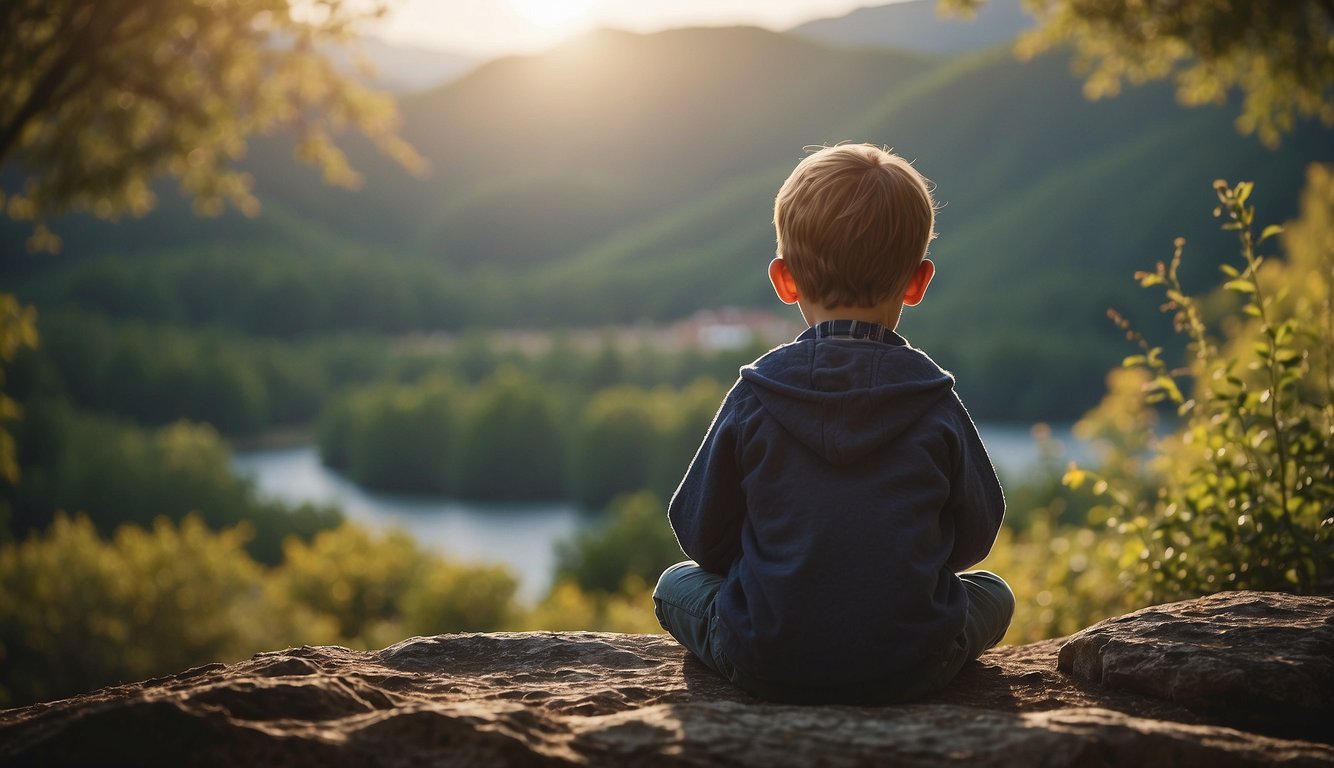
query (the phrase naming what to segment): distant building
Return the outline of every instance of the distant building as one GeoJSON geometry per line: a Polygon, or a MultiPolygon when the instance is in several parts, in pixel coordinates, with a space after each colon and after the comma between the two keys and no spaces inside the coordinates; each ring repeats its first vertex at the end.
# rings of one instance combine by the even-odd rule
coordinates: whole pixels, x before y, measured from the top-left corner
{"type": "Polygon", "coordinates": [[[772,346],[792,340],[801,329],[800,323],[764,311],[734,308],[724,308],[716,310],[701,311],[675,326],[672,333],[687,346],[709,351],[722,351],[738,349],[757,343],[772,346]]]}

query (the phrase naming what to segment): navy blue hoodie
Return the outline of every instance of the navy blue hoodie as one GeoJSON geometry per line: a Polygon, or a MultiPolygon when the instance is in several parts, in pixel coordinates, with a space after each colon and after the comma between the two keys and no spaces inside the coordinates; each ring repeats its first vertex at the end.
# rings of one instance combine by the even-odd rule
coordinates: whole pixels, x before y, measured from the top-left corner
{"type": "Polygon", "coordinates": [[[823,687],[893,679],[941,652],[964,628],[968,597],[956,574],[984,559],[995,539],[1005,510],[1001,487],[974,425],[954,390],[952,377],[921,352],[884,327],[843,322],[814,328],[742,369],[669,506],[669,518],[683,551],[703,568],[726,576],[716,603],[721,646],[729,661],[751,676],[770,683],[823,687]],[[866,338],[816,338],[821,333],[845,333],[849,327],[866,338]]]}

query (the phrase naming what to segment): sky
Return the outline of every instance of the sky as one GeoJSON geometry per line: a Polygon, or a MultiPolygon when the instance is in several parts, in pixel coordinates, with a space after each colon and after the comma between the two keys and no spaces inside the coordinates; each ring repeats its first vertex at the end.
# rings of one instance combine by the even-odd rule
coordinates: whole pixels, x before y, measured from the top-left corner
{"type": "Polygon", "coordinates": [[[811,19],[843,15],[859,6],[884,4],[893,0],[390,0],[390,15],[371,31],[376,35],[397,44],[427,47],[477,56],[537,52],[573,35],[598,26],[645,32],[684,26],[756,25],[780,31],[811,19]]]}

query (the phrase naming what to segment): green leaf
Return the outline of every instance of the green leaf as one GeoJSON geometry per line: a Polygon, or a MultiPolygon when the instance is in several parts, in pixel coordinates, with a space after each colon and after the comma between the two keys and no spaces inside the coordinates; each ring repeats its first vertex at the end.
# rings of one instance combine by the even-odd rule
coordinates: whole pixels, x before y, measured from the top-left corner
{"type": "Polygon", "coordinates": [[[1228,264],[1220,264],[1220,270],[1229,277],[1234,278],[1239,277],[1239,271],[1234,267],[1228,264]]]}
{"type": "Polygon", "coordinates": [[[1280,225],[1268,225],[1262,232],[1256,244],[1262,243],[1266,240],[1283,232],[1283,227],[1280,225]]]}
{"type": "Polygon", "coordinates": [[[1234,279],[1223,284],[1225,289],[1248,294],[1255,293],[1256,287],[1252,281],[1244,279],[1234,279]]]}

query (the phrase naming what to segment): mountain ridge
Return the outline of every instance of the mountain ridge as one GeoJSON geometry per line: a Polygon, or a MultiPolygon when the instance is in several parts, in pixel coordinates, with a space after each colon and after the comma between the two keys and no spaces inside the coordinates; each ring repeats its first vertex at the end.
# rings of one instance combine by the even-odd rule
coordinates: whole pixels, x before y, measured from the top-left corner
{"type": "Polygon", "coordinates": [[[1023,9],[1020,0],[988,0],[971,16],[942,14],[935,0],[904,0],[900,2],[854,9],[843,16],[811,20],[786,30],[790,34],[841,45],[875,46],[921,53],[950,55],[986,49],[1014,41],[1019,35],[1035,26],[1035,19],[1023,9]]]}
{"type": "Polygon", "coordinates": [[[676,319],[720,305],[775,307],[762,271],[773,252],[772,195],[808,145],[854,140],[892,146],[934,182],[942,207],[932,254],[941,269],[926,302],[904,315],[904,333],[956,373],[984,412],[1005,412],[1009,400],[1069,391],[1069,402],[1031,402],[1019,410],[1076,412],[1100,391],[1102,376],[1126,351],[1121,335],[1102,316],[1110,305],[1145,323],[1157,319],[1155,302],[1136,287],[1130,274],[1170,255],[1174,237],[1189,239],[1185,276],[1203,286],[1233,247],[1210,216],[1213,178],[1256,181],[1255,201],[1266,224],[1293,216],[1307,162],[1331,160],[1330,130],[1304,123],[1274,153],[1234,131],[1230,106],[1181,109],[1165,83],[1130,89],[1114,100],[1088,102],[1061,53],[1020,63],[1000,47],[949,58],[837,45],[755,28],[689,28],[650,34],[599,30],[544,53],[491,60],[443,87],[403,97],[404,134],[434,164],[432,177],[415,179],[355,139],[346,146],[366,182],[358,193],[324,187],[311,169],[290,170],[290,142],[280,137],[254,143],[248,163],[269,213],[259,220],[195,221],[186,205],[168,200],[148,219],[116,226],[83,220],[58,222],[72,244],[58,269],[75,267],[80,255],[261,242],[317,251],[337,242],[369,259],[404,259],[434,263],[476,301],[466,314],[479,324],[534,327],[589,326],[676,319]],[[1030,396],[1024,379],[1034,370],[1055,380],[1030,396]]]}

